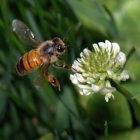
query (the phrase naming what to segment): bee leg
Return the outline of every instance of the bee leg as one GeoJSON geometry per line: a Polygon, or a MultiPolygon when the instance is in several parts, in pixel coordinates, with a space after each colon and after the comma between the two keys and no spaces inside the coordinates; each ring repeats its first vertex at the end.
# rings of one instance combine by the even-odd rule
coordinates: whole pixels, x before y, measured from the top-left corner
{"type": "Polygon", "coordinates": [[[46,59],[46,63],[45,61],[44,64],[42,68],[42,69],[44,73],[45,79],[49,82],[54,86],[58,87],[58,90],[61,91],[61,88],[58,80],[52,75],[48,73],[48,69],[50,65],[50,59],[48,59],[50,58],[46,59]]]}
{"type": "Polygon", "coordinates": [[[73,66],[68,65],[67,66],[65,62],[62,58],[58,57],[58,59],[61,63],[62,64],[57,64],[55,61],[53,64],[55,67],[69,69],[67,70],[72,70],[77,71],[73,68],[71,67],[73,66]]]}
{"type": "Polygon", "coordinates": [[[58,90],[61,91],[61,88],[58,80],[52,75],[46,72],[45,71],[45,76],[46,80],[52,84],[54,86],[58,87],[58,90]]]}

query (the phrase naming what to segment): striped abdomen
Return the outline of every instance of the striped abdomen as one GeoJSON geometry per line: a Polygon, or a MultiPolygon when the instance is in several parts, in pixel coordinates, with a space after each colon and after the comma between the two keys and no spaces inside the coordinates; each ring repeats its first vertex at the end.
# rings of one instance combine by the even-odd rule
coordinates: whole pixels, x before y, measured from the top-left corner
{"type": "Polygon", "coordinates": [[[42,61],[39,56],[36,50],[35,49],[28,52],[29,53],[24,54],[24,56],[20,58],[18,62],[16,64],[15,69],[16,73],[20,75],[24,75],[34,70],[40,66],[42,65],[42,61]]]}

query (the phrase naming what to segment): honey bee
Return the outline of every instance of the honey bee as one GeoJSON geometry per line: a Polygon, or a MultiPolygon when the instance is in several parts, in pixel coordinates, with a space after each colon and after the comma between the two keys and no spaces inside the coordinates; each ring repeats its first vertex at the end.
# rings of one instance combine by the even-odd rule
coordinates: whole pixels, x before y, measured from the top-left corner
{"type": "MultiPolygon", "coordinates": [[[[60,85],[58,80],[52,75],[48,73],[48,69],[50,65],[51,64],[56,67],[63,68],[70,70],[74,69],[73,68],[65,63],[65,61],[59,56],[65,53],[67,49],[67,45],[60,39],[61,38],[55,37],[51,40],[43,41],[36,36],[27,25],[26,25],[22,22],[16,19],[15,18],[12,22],[12,29],[13,31],[23,43],[24,43],[31,46],[36,47],[36,48],[24,54],[18,61],[15,66],[15,70],[18,75],[22,76],[28,74],[28,73],[33,71],[39,67],[42,66],[42,71],[41,71],[47,81],[51,83],[54,86],[58,87],[59,92],[60,90],[60,85]],[[58,62],[59,60],[59,64],[58,62]]],[[[36,79],[39,80],[39,79],[40,78],[36,79]]]]}

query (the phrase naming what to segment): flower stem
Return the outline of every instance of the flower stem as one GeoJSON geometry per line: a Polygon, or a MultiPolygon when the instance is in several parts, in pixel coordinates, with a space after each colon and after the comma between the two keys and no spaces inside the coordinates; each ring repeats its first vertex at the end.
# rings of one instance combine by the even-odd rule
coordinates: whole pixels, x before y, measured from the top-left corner
{"type": "Polygon", "coordinates": [[[105,128],[104,132],[105,140],[109,140],[108,129],[108,125],[106,120],[105,122],[105,128]]]}
{"type": "Polygon", "coordinates": [[[127,56],[127,59],[125,60],[127,60],[124,66],[124,68],[126,64],[134,52],[136,52],[136,48],[137,49],[135,45],[133,46],[132,47],[127,56]]]}
{"type": "Polygon", "coordinates": [[[122,94],[124,95],[131,104],[133,108],[135,116],[139,124],[140,124],[140,106],[137,100],[134,98],[133,97],[131,93],[121,86],[117,84],[117,83],[112,80],[110,80],[112,85],[122,94]]]}

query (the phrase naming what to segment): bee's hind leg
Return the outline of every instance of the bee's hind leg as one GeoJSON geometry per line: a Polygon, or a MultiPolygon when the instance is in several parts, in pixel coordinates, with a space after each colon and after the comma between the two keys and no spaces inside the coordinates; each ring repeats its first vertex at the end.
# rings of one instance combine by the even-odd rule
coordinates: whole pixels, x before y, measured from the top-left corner
{"type": "Polygon", "coordinates": [[[54,86],[58,87],[58,90],[61,91],[61,88],[59,82],[54,76],[50,74],[45,72],[44,75],[45,75],[45,79],[49,82],[54,86]]]}

